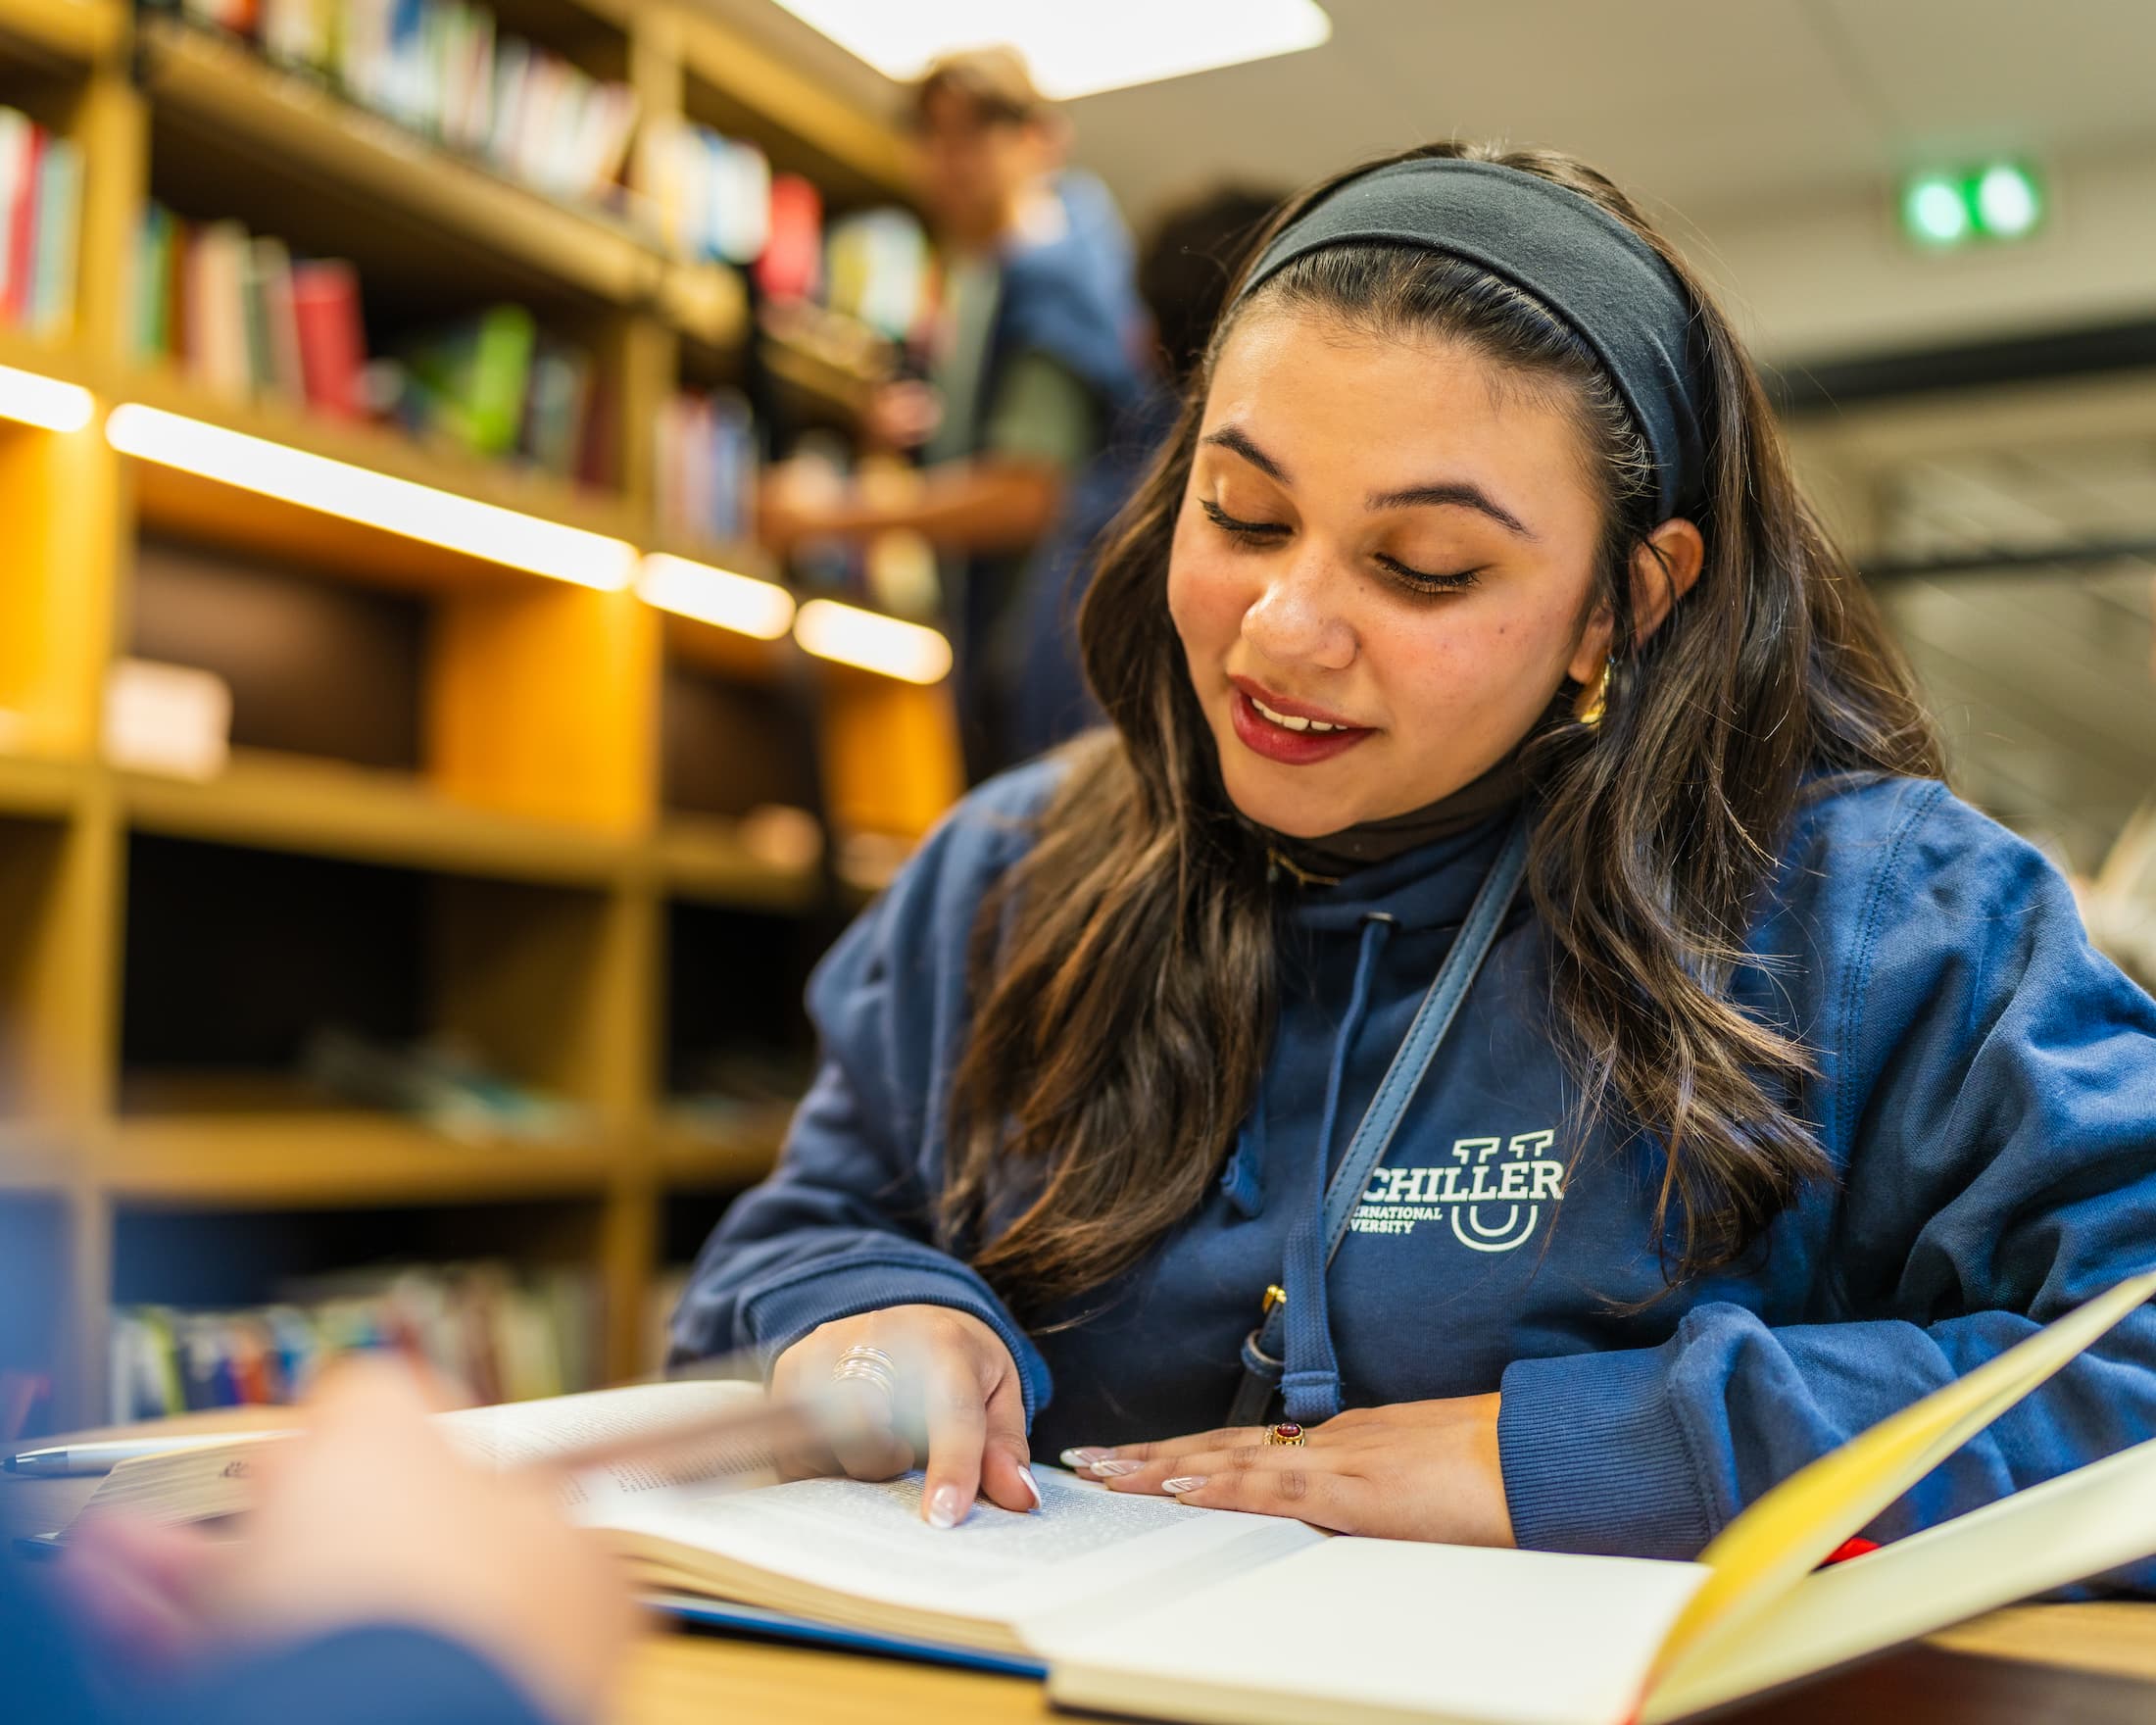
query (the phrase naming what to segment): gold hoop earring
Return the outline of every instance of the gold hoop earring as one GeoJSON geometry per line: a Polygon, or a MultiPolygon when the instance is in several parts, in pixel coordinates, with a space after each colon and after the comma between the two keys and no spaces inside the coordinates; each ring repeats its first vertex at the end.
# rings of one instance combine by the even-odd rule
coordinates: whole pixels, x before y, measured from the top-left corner
{"type": "Polygon", "coordinates": [[[1598,672],[1592,682],[1582,685],[1573,705],[1574,717],[1579,723],[1591,727],[1598,726],[1606,715],[1613,659],[1605,655],[1598,672]]]}

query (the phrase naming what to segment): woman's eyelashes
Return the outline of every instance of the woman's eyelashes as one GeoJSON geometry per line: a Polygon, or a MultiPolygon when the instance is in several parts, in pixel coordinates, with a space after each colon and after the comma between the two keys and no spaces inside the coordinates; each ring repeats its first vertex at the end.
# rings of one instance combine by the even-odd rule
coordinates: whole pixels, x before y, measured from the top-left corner
{"type": "MultiPolygon", "coordinates": [[[[1443,574],[1419,569],[1386,554],[1380,554],[1373,560],[1399,585],[1418,595],[1459,592],[1476,584],[1481,572],[1478,568],[1443,574]]],[[[1215,501],[1200,498],[1200,505],[1209,519],[1232,541],[1243,548],[1271,548],[1283,542],[1293,531],[1286,523],[1249,521],[1230,515],[1215,501]]]]}
{"type": "Polygon", "coordinates": [[[1200,499],[1200,506],[1210,520],[1232,540],[1245,545],[1273,545],[1287,537],[1292,529],[1284,523],[1250,522],[1231,516],[1211,499],[1200,499]]]}

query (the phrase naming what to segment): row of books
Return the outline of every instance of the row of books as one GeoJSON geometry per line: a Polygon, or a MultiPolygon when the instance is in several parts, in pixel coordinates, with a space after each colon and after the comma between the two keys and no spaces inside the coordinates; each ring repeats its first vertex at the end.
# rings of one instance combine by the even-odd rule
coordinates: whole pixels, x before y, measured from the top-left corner
{"type": "Polygon", "coordinates": [[[747,401],[736,391],[722,390],[707,395],[684,392],[673,397],[662,411],[657,427],[655,508],[662,530],[687,539],[745,540],[753,535],[755,490],[760,468],[756,429],[747,401]]]}
{"type": "Polygon", "coordinates": [[[65,339],[73,330],[82,190],[82,158],[77,146],[12,109],[0,108],[0,325],[20,329],[39,338],[65,339]]]}
{"type": "Polygon", "coordinates": [[[394,421],[417,436],[449,440],[481,457],[515,459],[560,478],[604,482],[610,438],[588,353],[543,333],[526,308],[505,304],[409,340],[370,360],[356,271],[343,260],[295,259],[280,239],[251,233],[237,222],[189,222],[158,204],[146,213],[138,246],[132,314],[135,351],[145,363],[172,363],[206,390],[228,399],[267,399],[339,419],[377,418],[394,421]]]}
{"type": "Polygon", "coordinates": [[[564,58],[499,28],[492,10],[464,0],[150,0],[153,5],[240,37],[284,69],[322,79],[350,100],[552,197],[604,204],[613,202],[638,117],[638,103],[626,83],[593,78],[564,58]]]}
{"type": "Polygon", "coordinates": [[[603,485],[612,463],[612,429],[607,393],[596,388],[590,354],[540,330],[528,309],[502,304],[398,346],[398,353],[370,367],[371,404],[383,415],[419,438],[445,438],[483,458],[512,458],[561,479],[603,485]]]}
{"type": "Polygon", "coordinates": [[[296,1401],[329,1360],[357,1350],[394,1350],[425,1364],[480,1403],[532,1399],[596,1387],[600,1381],[600,1295],[593,1271],[575,1265],[515,1271],[498,1261],[460,1264],[377,1267],[295,1283],[276,1304],[231,1310],[191,1310],[163,1306],[124,1306],[114,1313],[110,1355],[113,1418],[123,1422],[208,1408],[296,1401]]]}
{"type": "Polygon", "coordinates": [[[138,239],[131,314],[134,351],[145,362],[174,364],[206,390],[230,398],[268,397],[342,419],[362,417],[366,342],[356,271],[342,260],[295,260],[280,239],[250,234],[238,222],[190,223],[161,205],[149,206],[138,239]]]}

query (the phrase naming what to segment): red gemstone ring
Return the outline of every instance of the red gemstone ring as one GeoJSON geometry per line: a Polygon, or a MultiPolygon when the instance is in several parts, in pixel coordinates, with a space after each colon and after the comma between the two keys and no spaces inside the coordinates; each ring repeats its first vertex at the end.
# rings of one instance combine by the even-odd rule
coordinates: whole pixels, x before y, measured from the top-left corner
{"type": "Polygon", "coordinates": [[[1306,1443],[1304,1428],[1297,1422],[1281,1422],[1268,1426],[1265,1441],[1267,1445],[1280,1446],[1300,1446],[1306,1443]]]}

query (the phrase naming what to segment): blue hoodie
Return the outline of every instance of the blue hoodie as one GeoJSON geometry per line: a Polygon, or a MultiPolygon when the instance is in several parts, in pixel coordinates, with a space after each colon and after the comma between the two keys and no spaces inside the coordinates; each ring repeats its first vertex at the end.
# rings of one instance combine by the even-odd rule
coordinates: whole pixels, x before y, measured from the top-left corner
{"type": "MultiPolygon", "coordinates": [[[[1662,1145],[1600,1127],[1582,1145],[1567,1137],[1576,1093],[1546,1031],[1547,937],[1522,895],[1369,1188],[1328,1278],[1330,1325],[1350,1407],[1497,1391],[1504,1490],[1522,1547],[1690,1558],[1743,1506],[1792,1470],[2156,1258],[2156,1004],[2087,946],[2068,888],[2034,850],[1929,781],[1883,778],[1828,784],[1799,812],[1735,988],[1744,1007],[1804,1040],[1820,1069],[1796,1101],[1839,1174],[1781,1214],[1743,1265],[1667,1293],[1649,1226],[1662,1145]]],[[[1341,1095],[1327,1158],[1343,1152],[1505,830],[1501,819],[1303,893],[1288,913],[1281,1008],[1258,1102],[1206,1200],[1130,1272],[1028,1334],[974,1271],[940,1249],[932,1221],[950,1079],[966,1028],[966,943],[983,891],[1025,851],[1057,768],[1049,762],[993,780],[960,805],[821,963],[808,992],[824,1057],[775,1175],[736,1204],[707,1246],[673,1328],[680,1357],[753,1346],[772,1355],[823,1322],[899,1303],[927,1303],[971,1311],[1002,1335],[1021,1369],[1035,1454],[1206,1430],[1225,1417],[1263,1288],[1280,1275],[1290,1223],[1318,1191],[1319,1127],[1336,1063],[1341,1095]]],[[[1877,1518],[1872,1538],[1900,1536],[2156,1434],[2156,1310],[2143,1308],[1877,1518]]]]}

